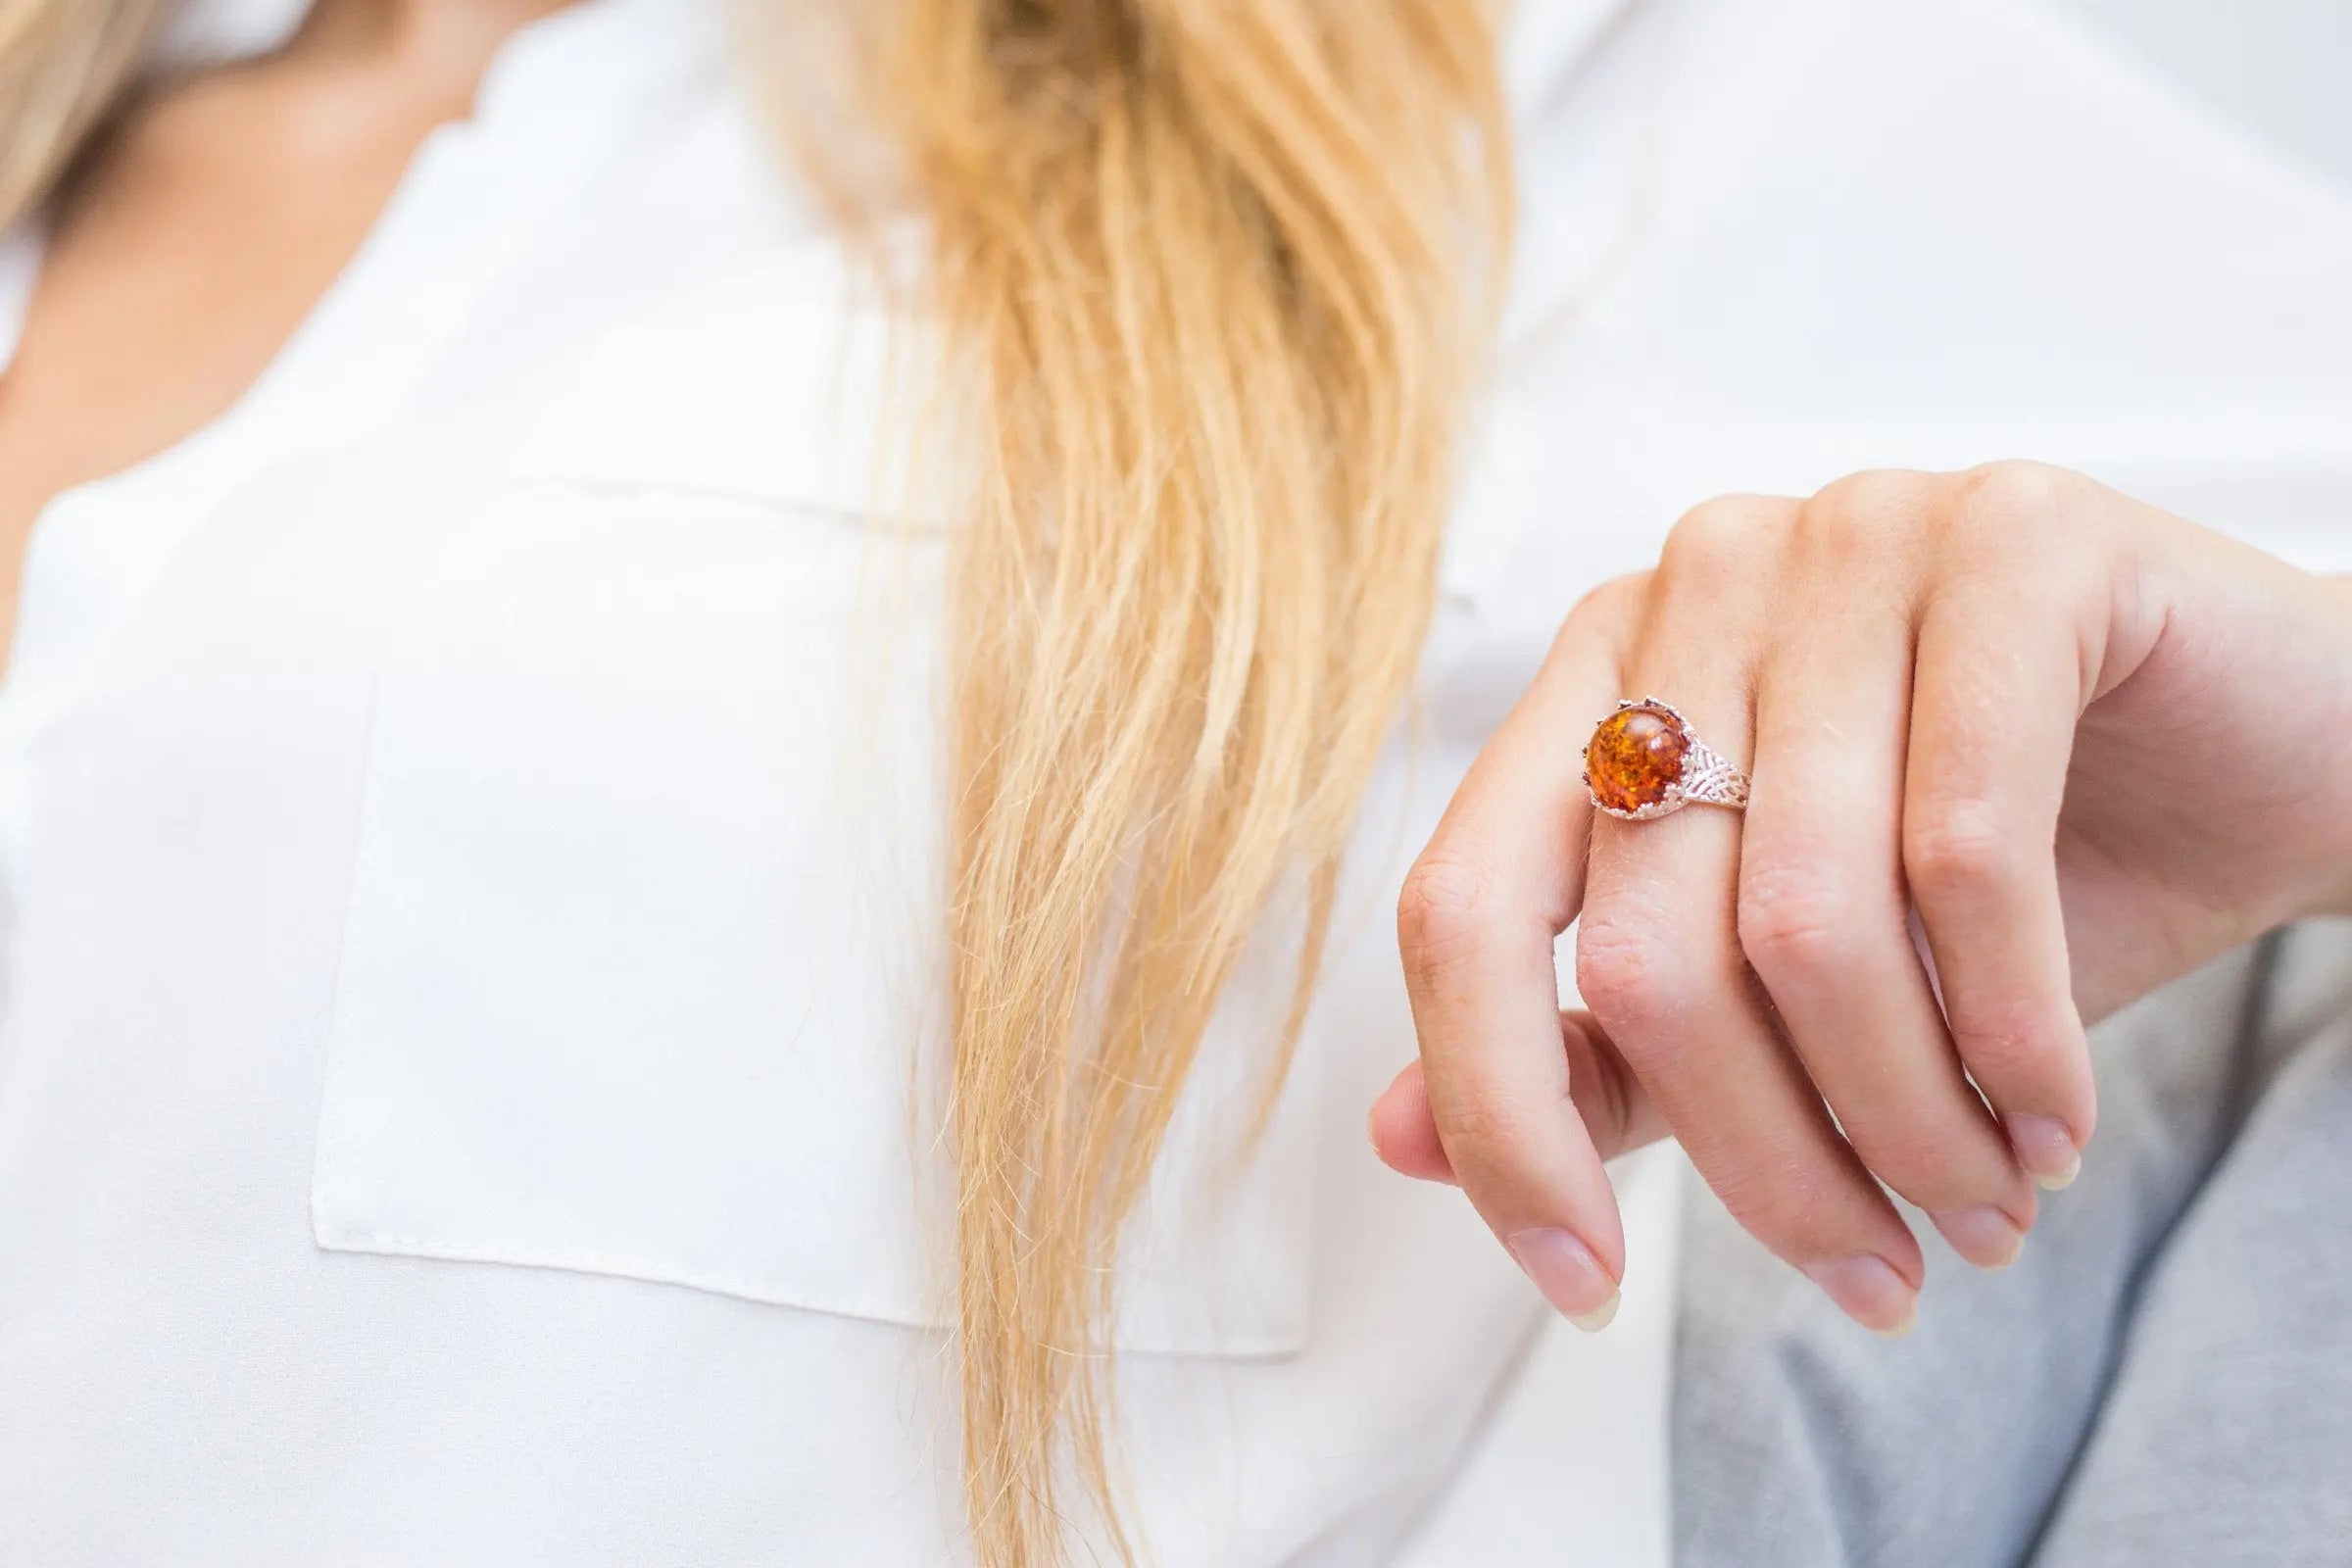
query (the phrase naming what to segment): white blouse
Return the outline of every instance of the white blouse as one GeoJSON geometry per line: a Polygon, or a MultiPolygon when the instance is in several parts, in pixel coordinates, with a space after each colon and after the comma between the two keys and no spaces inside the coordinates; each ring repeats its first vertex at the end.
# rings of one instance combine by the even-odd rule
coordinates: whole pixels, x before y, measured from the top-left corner
{"type": "MultiPolygon", "coordinates": [[[[33,536],[0,745],[0,1562],[925,1565],[962,1560],[938,1105],[938,517],[877,506],[888,378],[877,308],[760,138],[704,0],[591,0],[518,34],[493,67],[476,118],[431,137],[362,253],[258,385],[222,419],[153,461],[54,502],[33,536]]],[[[1280,929],[1226,999],[1128,1253],[1117,1338],[1126,1465],[1141,1532],[1166,1565],[1663,1563],[1675,1156],[1623,1163],[1631,1260],[1619,1324],[1594,1340],[1558,1328],[1456,1196],[1384,1173],[1363,1145],[1363,1108],[1413,1047],[1390,934],[1401,870],[1571,601],[1600,578],[1645,564],[1680,510],[1721,489],[1808,490],[1852,467],[2029,455],[2065,463],[2317,564],[2352,564],[2352,205],[2032,9],[1973,0],[1538,0],[1513,43],[1530,220],[1508,353],[1451,537],[1422,695],[1375,779],[1308,1037],[1267,1140],[1245,1157],[1231,1146],[1283,998],[1280,929]]],[[[177,47],[253,48],[281,31],[295,0],[194,15],[177,47]]],[[[0,354],[38,260],[28,234],[0,255],[0,354]]]]}

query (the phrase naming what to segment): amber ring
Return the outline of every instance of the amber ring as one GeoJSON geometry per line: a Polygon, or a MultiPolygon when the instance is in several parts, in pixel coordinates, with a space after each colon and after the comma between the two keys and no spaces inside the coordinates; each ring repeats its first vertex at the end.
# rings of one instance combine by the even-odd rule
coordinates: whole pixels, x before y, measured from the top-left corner
{"type": "Polygon", "coordinates": [[[1626,820],[1649,820],[1697,802],[1741,810],[1747,804],[1750,786],[1747,773],[1701,742],[1680,710],[1652,697],[1620,700],[1616,710],[1597,724],[1586,748],[1584,781],[1597,809],[1626,820]]]}

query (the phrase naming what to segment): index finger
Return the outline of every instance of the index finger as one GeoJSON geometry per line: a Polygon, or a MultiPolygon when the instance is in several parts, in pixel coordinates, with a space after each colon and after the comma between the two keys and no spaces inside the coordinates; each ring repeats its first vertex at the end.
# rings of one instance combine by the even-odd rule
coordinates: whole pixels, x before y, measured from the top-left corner
{"type": "Polygon", "coordinates": [[[1482,750],[1404,884],[1398,910],[1399,940],[1433,1118],[1450,1167],[1477,1210],[1555,1307],[1582,1327],[1597,1329],[1613,1314],[1624,1264],[1623,1229],[1607,1174],[1570,1093],[1569,1058],[1562,1051],[1554,946],[1580,908],[1592,807],[1582,777],[1581,741],[1617,696],[1621,650],[1629,640],[1646,574],[1606,584],[1571,612],[1535,682],[1482,750]]]}

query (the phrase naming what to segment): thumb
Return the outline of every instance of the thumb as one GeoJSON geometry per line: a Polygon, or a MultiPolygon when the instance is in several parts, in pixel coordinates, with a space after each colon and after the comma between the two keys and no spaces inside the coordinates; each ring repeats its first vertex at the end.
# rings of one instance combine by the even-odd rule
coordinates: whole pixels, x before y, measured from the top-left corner
{"type": "MultiPolygon", "coordinates": [[[[1655,1141],[1669,1131],[1630,1068],[1587,1011],[1564,1011],[1559,1014],[1562,1046],[1568,1058],[1570,1095],[1597,1152],[1604,1160],[1655,1141]]],[[[1374,1102],[1369,1116],[1369,1135],[1376,1154],[1393,1169],[1410,1178],[1453,1184],[1455,1179],[1433,1117],[1421,1063],[1409,1062],[1374,1102]]]]}

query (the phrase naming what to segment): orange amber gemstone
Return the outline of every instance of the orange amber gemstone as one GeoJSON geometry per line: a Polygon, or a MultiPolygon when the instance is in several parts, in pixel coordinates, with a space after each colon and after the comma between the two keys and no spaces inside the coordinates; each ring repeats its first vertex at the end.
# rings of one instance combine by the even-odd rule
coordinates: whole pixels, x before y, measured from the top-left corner
{"type": "Polygon", "coordinates": [[[1637,706],[1619,710],[1598,724],[1587,748],[1586,762],[1588,778],[1596,802],[1608,809],[1631,812],[1663,803],[1670,788],[1681,779],[1690,743],[1687,732],[1673,716],[1650,707],[1637,706]]]}

